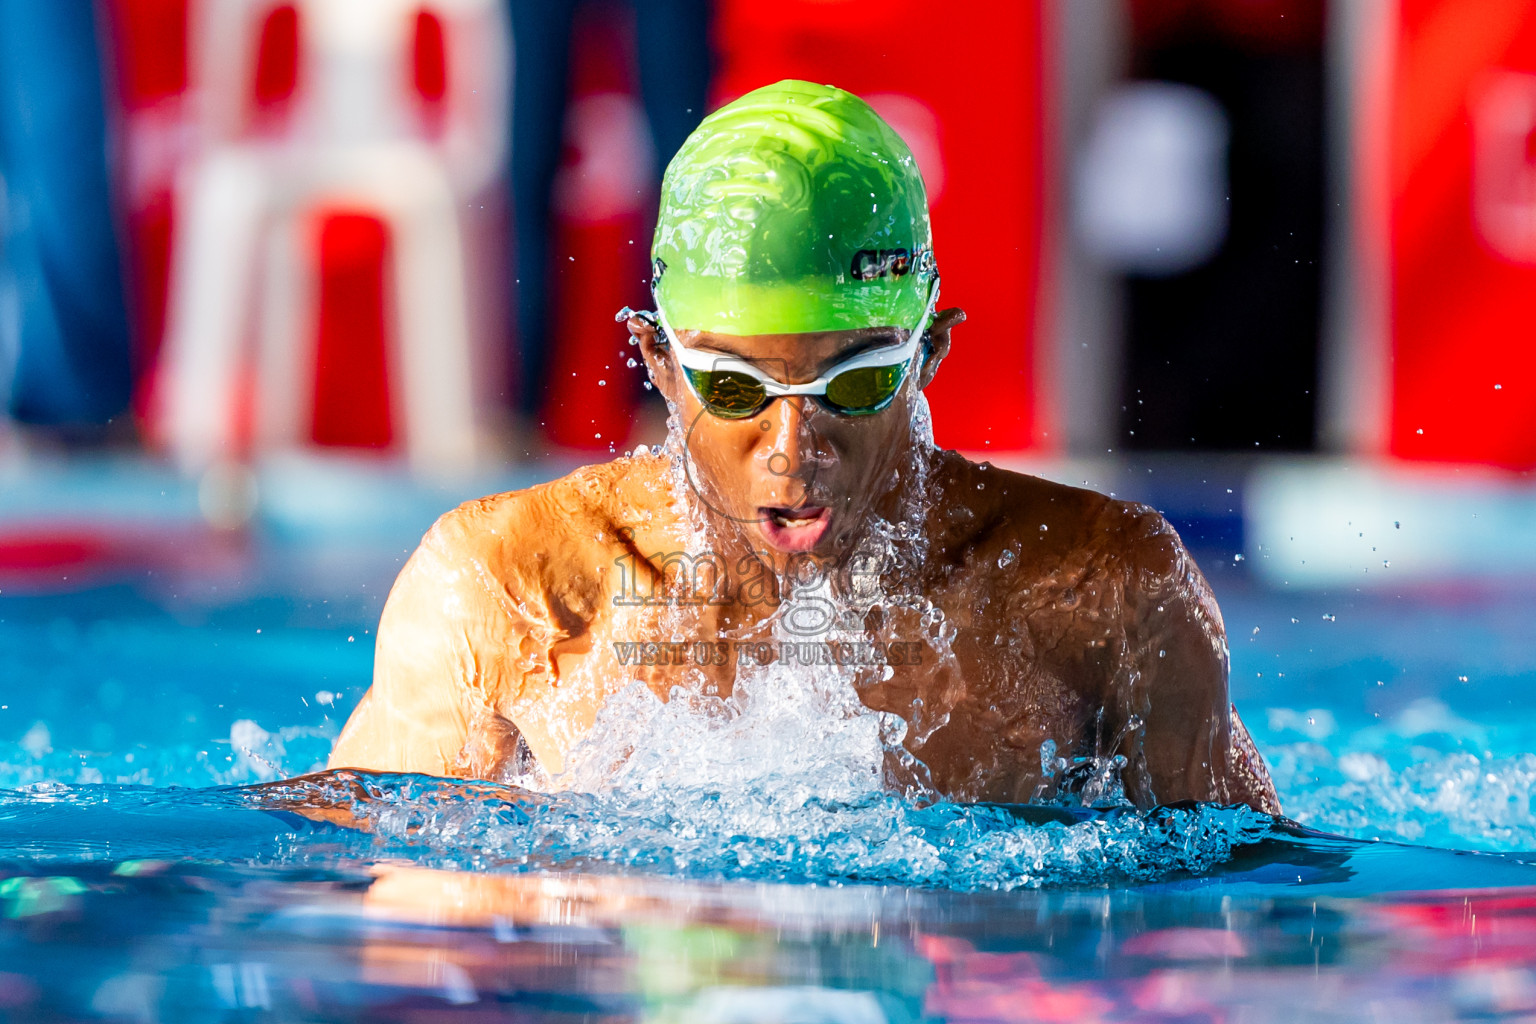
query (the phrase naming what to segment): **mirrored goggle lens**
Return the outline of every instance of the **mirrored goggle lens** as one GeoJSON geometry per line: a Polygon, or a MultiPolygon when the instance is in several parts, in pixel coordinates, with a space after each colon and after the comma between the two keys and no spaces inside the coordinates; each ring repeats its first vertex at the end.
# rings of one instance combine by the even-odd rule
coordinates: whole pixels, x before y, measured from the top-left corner
{"type": "Polygon", "coordinates": [[[836,411],[846,415],[868,415],[881,411],[890,403],[899,389],[905,375],[905,363],[892,366],[859,368],[838,374],[828,382],[823,401],[836,411]]]}
{"type": "Polygon", "coordinates": [[[766,389],[762,383],[749,375],[735,371],[685,369],[686,374],[698,397],[709,412],[719,417],[732,419],[752,416],[764,406],[768,398],[766,389]]]}

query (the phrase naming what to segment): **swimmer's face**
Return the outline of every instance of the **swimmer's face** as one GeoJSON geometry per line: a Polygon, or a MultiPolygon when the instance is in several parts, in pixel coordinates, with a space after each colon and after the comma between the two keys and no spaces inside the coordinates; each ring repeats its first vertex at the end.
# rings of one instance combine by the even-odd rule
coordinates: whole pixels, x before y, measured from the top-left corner
{"type": "MultiPolygon", "coordinates": [[[[811,397],[782,397],[771,401],[755,415],[738,419],[721,418],[705,409],[683,379],[678,364],[650,327],[637,319],[629,321],[656,385],[679,412],[694,487],[707,509],[736,525],[755,549],[785,555],[806,552],[826,557],[846,553],[891,493],[898,469],[909,463],[914,444],[912,416],[917,393],[930,382],[949,347],[951,328],[965,316],[958,308],[940,312],[929,327],[930,347],[915,359],[913,369],[890,405],[878,412],[858,417],[834,413],[811,397]]],[[[693,331],[678,331],[678,340],[687,348],[721,353],[747,361],[772,378],[789,384],[812,382],[830,368],[866,351],[897,345],[907,337],[905,331],[881,328],[786,335],[735,336],[693,331]]]]}

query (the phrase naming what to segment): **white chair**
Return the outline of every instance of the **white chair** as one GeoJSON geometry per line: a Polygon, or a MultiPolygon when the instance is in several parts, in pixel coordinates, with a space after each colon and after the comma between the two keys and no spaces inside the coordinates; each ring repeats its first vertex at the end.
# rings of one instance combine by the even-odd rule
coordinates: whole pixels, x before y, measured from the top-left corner
{"type": "Polygon", "coordinates": [[[505,159],[510,73],[509,32],[499,0],[207,0],[194,14],[192,68],[198,153],[179,179],[166,339],[157,382],[156,432],[183,467],[195,472],[219,462],[306,447],[311,443],[320,277],[313,225],[329,211],[362,214],[378,219],[388,238],[383,310],[390,413],[411,466],[428,474],[450,474],[472,469],[476,456],[487,340],[473,310],[467,265],[472,250],[464,211],[497,185],[505,159]]]}

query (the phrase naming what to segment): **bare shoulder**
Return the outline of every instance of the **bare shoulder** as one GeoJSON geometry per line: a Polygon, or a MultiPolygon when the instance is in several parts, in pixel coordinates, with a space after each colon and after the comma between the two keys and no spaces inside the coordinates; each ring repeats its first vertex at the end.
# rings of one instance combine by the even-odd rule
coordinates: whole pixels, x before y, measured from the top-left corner
{"type": "MultiPolygon", "coordinates": [[[[585,468],[548,484],[469,501],[439,518],[400,572],[380,618],[372,687],[355,711],[332,753],[332,764],[395,770],[484,775],[515,755],[521,727],[508,710],[530,684],[554,678],[561,645],[586,632],[599,605],[605,537],[611,536],[632,481],[644,478],[647,468],[627,462],[585,468]]],[[[541,741],[530,739],[536,754],[541,741]]]]}
{"type": "Polygon", "coordinates": [[[958,537],[956,547],[983,564],[1007,565],[997,584],[1011,591],[1018,609],[1044,612],[1064,630],[1073,625],[1097,632],[1112,626],[1153,625],[1151,620],[1177,604],[1191,607],[1194,617],[1220,629],[1220,616],[1205,580],[1172,524],[1159,512],[1146,504],[1127,501],[1084,487],[1077,487],[952,456],[945,468],[945,484],[959,500],[949,504],[971,507],[971,536],[958,537]]]}
{"type": "Polygon", "coordinates": [[[491,577],[519,589],[516,584],[536,584],[532,590],[556,581],[571,581],[590,577],[594,553],[607,550],[617,531],[631,524],[663,469],[659,456],[624,456],[613,461],[582,467],[560,478],[520,490],[505,492],[468,501],[442,516],[423,538],[421,550],[447,562],[476,566],[491,577]]]}
{"type": "Polygon", "coordinates": [[[1188,799],[1242,802],[1266,811],[1279,808],[1272,785],[1240,722],[1231,716],[1227,682],[1228,658],[1225,630],[1211,589],[1171,523],[1150,506],[996,467],[972,463],[950,454],[942,465],[942,515],[951,523],[948,549],[1004,592],[1007,611],[1034,639],[1032,655],[1058,672],[1103,718],[1094,720],[1110,734],[1130,737],[1127,791],[1140,803],[1188,799]]]}
{"type": "Polygon", "coordinates": [[[646,475],[658,458],[650,456],[625,456],[610,462],[583,466],[559,478],[518,490],[503,492],[467,501],[442,516],[427,536],[433,543],[458,547],[504,546],[510,541],[515,546],[530,550],[567,543],[569,536],[588,523],[611,521],[617,506],[622,505],[636,475],[646,475]]]}
{"type": "Polygon", "coordinates": [[[1033,548],[1057,560],[1070,556],[1069,561],[1086,565],[1125,566],[1147,582],[1179,572],[1189,557],[1176,531],[1163,515],[1146,504],[1118,499],[1104,493],[982,463],[974,463],[955,457],[947,472],[960,491],[988,495],[977,502],[977,529],[986,535],[1024,542],[1021,555],[1033,548]]]}
{"type": "Polygon", "coordinates": [[[474,648],[503,646],[531,636],[539,649],[583,633],[603,602],[604,567],[611,562],[615,533],[637,512],[629,503],[636,485],[654,472],[650,457],[626,458],[583,468],[548,483],[468,501],[438,518],[395,580],[379,629],[386,646],[409,636],[411,646],[424,646],[430,638],[422,631],[462,637],[474,648]]]}

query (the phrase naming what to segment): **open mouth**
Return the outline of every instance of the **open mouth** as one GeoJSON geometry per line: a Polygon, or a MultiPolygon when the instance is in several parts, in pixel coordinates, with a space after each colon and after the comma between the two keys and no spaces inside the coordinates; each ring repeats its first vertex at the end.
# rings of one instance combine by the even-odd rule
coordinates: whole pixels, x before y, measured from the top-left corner
{"type": "Polygon", "coordinates": [[[803,552],[812,550],[820,540],[830,523],[831,511],[827,507],[806,505],[793,508],[764,506],[758,508],[761,533],[772,547],[785,552],[803,552]]]}

